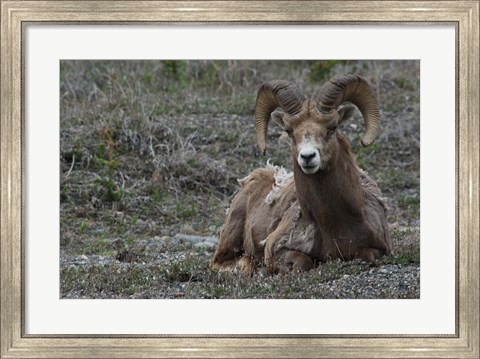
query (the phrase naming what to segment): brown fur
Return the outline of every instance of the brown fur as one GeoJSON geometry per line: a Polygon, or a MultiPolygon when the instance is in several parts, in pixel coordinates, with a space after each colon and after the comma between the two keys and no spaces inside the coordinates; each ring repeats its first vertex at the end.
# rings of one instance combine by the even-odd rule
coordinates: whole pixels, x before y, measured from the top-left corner
{"type": "Polygon", "coordinates": [[[303,173],[295,161],[294,166],[294,175],[298,198],[303,214],[317,224],[318,231],[317,238],[322,244],[319,258],[322,262],[332,258],[352,259],[359,258],[370,261],[382,255],[391,253],[391,242],[386,221],[386,209],[380,197],[380,191],[375,183],[364,172],[359,170],[352,156],[348,142],[342,135],[338,134],[337,137],[339,149],[326,170],[309,175],[303,173]]]}
{"type": "Polygon", "coordinates": [[[336,258],[347,260],[358,258],[371,262],[383,255],[391,253],[392,247],[386,220],[386,210],[378,186],[368,175],[357,167],[347,139],[341,134],[329,130],[332,125],[340,123],[353,113],[350,109],[324,117],[310,114],[310,106],[304,105],[305,111],[291,118],[287,115],[275,119],[289,129],[293,140],[292,151],[294,166],[294,176],[279,181],[282,171],[271,166],[255,170],[241,182],[241,187],[228,212],[224,227],[220,235],[219,245],[211,263],[212,267],[222,269],[235,268],[252,273],[258,264],[264,263],[270,272],[297,271],[310,270],[317,263],[336,258]],[[312,174],[305,174],[297,161],[297,147],[305,138],[318,144],[322,165],[321,169],[312,174]]]}
{"type": "MultiPolygon", "coordinates": [[[[237,266],[238,262],[244,255],[259,263],[264,262],[264,250],[267,237],[278,228],[281,222],[288,219],[284,215],[288,208],[297,202],[294,187],[293,177],[287,180],[283,187],[276,189],[281,192],[275,201],[267,201],[267,197],[274,187],[276,175],[280,169],[269,166],[270,167],[257,169],[241,182],[241,189],[234,199],[228,211],[224,226],[220,234],[219,245],[211,263],[212,267],[224,269],[237,266]]],[[[292,224],[293,218],[288,220],[292,224]]]]}

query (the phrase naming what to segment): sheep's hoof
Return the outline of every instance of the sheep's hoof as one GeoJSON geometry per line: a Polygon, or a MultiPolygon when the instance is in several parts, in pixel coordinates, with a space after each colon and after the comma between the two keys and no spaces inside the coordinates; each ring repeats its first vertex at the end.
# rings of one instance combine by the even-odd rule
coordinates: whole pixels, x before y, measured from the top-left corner
{"type": "Polygon", "coordinates": [[[227,260],[220,262],[215,259],[213,259],[210,263],[210,267],[211,269],[226,270],[232,270],[236,267],[237,261],[237,259],[233,259],[227,260]]]}
{"type": "Polygon", "coordinates": [[[371,265],[375,265],[376,261],[376,259],[381,257],[381,254],[379,250],[372,248],[363,248],[365,249],[361,249],[357,257],[365,261],[371,265]]]}
{"type": "Polygon", "coordinates": [[[305,272],[309,271],[314,268],[314,262],[310,257],[303,253],[296,251],[290,250],[283,253],[282,254],[278,261],[278,270],[280,273],[295,272],[305,272]]]}
{"type": "Polygon", "coordinates": [[[251,276],[255,273],[256,269],[255,262],[251,258],[247,256],[243,256],[238,260],[237,264],[237,268],[242,272],[251,276]]]}
{"type": "Polygon", "coordinates": [[[241,256],[243,257],[232,259],[226,260],[221,263],[215,259],[211,261],[210,266],[211,268],[223,271],[242,272],[249,275],[253,275],[255,273],[256,269],[255,261],[247,256],[241,256]]]}

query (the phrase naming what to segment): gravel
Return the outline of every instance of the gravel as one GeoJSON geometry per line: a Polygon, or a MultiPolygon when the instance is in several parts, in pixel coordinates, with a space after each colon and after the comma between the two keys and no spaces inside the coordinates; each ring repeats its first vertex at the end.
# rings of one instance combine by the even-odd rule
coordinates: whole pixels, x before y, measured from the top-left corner
{"type": "Polygon", "coordinates": [[[116,250],[109,255],[87,254],[74,255],[61,252],[60,267],[63,272],[84,273],[98,273],[97,278],[88,276],[90,283],[85,285],[83,289],[62,290],[61,298],[234,298],[302,298],[333,299],[348,298],[363,299],[372,298],[383,299],[420,298],[420,267],[418,263],[398,264],[387,260],[381,261],[375,266],[359,261],[347,262],[335,261],[320,265],[314,270],[303,274],[269,275],[262,269],[251,278],[239,273],[229,273],[228,282],[216,281],[218,274],[208,268],[208,264],[218,243],[217,237],[178,233],[174,236],[155,236],[150,239],[142,239],[132,244],[124,243],[120,239],[115,240],[116,250]],[[120,277],[129,273],[139,272],[146,276],[158,276],[158,271],[169,274],[172,278],[149,282],[146,286],[137,288],[130,294],[122,290],[111,290],[95,283],[103,283],[104,277],[109,277],[111,273],[117,273],[120,277]],[[231,292],[215,294],[219,290],[229,286],[231,292]],[[237,284],[244,289],[233,290],[237,284]],[[183,269],[184,263],[189,264],[183,269]]]}
{"type": "Polygon", "coordinates": [[[327,287],[333,298],[401,298],[405,297],[406,293],[417,293],[419,299],[420,287],[420,269],[418,265],[386,265],[353,275],[344,274],[340,279],[331,281],[327,283],[321,283],[320,286],[327,287]]]}

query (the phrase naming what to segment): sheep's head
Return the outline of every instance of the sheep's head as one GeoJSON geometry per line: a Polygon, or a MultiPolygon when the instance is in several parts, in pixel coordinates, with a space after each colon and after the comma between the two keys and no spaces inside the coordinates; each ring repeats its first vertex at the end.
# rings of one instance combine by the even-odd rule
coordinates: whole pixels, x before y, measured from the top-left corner
{"type": "Polygon", "coordinates": [[[371,144],[378,134],[379,130],[379,114],[376,96],[368,83],[362,78],[356,75],[347,75],[334,78],[322,86],[312,98],[305,97],[295,85],[285,81],[270,81],[263,84],[258,93],[255,112],[257,141],[261,151],[265,154],[267,129],[271,116],[282,126],[292,139],[292,152],[303,172],[307,174],[312,174],[327,167],[332,156],[337,152],[338,142],[336,132],[338,126],[353,115],[354,107],[350,105],[339,107],[344,101],[349,101],[357,106],[364,117],[366,128],[362,143],[365,147],[371,144]],[[284,112],[274,111],[279,106],[284,112]]]}

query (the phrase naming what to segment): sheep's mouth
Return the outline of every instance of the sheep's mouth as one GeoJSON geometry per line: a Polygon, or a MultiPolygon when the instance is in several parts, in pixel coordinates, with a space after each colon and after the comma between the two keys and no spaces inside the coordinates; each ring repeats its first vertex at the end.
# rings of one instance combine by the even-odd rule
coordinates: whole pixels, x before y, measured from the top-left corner
{"type": "Polygon", "coordinates": [[[320,165],[310,166],[311,165],[307,165],[303,166],[300,166],[302,170],[305,174],[313,174],[317,172],[320,168],[320,165]]]}

